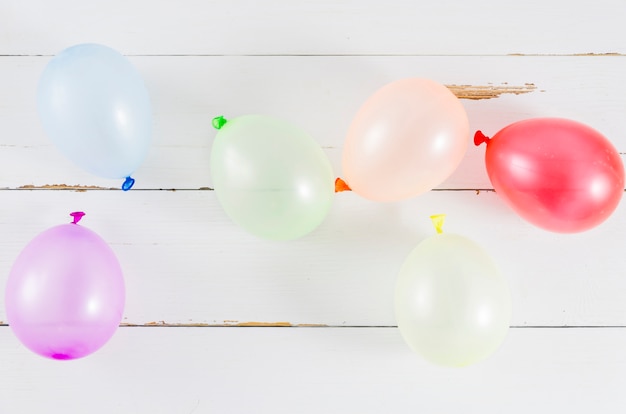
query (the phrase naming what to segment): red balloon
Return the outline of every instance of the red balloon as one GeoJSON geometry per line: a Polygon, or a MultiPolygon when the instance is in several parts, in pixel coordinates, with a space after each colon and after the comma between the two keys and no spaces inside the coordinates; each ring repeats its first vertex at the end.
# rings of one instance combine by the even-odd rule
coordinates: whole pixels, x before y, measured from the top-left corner
{"type": "Polygon", "coordinates": [[[477,130],[474,139],[475,144],[487,143],[485,160],[488,174],[494,188],[501,198],[524,219],[541,228],[555,232],[570,233],[585,231],[598,225],[611,215],[619,203],[624,190],[624,166],[618,152],[608,139],[590,127],[575,121],[557,118],[535,118],[514,123],[502,129],[491,140],[477,130]]]}

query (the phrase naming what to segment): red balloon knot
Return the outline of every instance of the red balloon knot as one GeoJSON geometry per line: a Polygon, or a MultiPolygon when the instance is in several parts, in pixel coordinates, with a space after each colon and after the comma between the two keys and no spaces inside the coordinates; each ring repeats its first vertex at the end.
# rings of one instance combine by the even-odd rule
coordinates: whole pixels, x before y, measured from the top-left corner
{"type": "Polygon", "coordinates": [[[474,139],[474,143],[477,147],[478,146],[483,143],[489,143],[487,142],[491,139],[490,138],[486,136],[479,130],[475,132],[474,139]]]}

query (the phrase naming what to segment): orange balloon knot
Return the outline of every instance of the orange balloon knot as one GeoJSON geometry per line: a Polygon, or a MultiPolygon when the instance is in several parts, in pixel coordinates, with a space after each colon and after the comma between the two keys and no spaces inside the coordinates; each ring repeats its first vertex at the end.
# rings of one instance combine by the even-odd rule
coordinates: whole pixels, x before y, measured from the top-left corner
{"type": "Polygon", "coordinates": [[[351,189],[346,182],[342,179],[338,177],[335,181],[335,191],[336,193],[346,191],[351,191],[351,189]]]}
{"type": "Polygon", "coordinates": [[[487,142],[491,139],[490,138],[486,136],[479,130],[475,132],[474,139],[474,143],[477,147],[478,146],[483,143],[489,143],[487,142]]]}

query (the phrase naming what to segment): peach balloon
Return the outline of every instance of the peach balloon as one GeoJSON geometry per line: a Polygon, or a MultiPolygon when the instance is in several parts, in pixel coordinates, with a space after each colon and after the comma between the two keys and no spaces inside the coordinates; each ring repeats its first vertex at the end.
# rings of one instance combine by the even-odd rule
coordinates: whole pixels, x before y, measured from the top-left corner
{"type": "Polygon", "coordinates": [[[396,201],[413,197],[430,190],[444,181],[457,168],[465,154],[470,141],[469,124],[466,112],[459,100],[448,88],[432,80],[419,78],[411,78],[393,82],[381,88],[365,102],[356,115],[349,129],[343,151],[343,177],[353,191],[366,198],[376,201],[396,201]]]}

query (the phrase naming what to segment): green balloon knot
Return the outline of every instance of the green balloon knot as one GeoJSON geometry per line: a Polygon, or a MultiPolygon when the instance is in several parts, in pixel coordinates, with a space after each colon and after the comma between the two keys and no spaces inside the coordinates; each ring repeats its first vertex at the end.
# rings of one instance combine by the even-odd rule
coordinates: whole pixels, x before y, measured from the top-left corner
{"type": "Polygon", "coordinates": [[[222,128],[227,122],[227,120],[222,116],[218,116],[212,119],[212,126],[216,129],[218,130],[222,128]]]}

